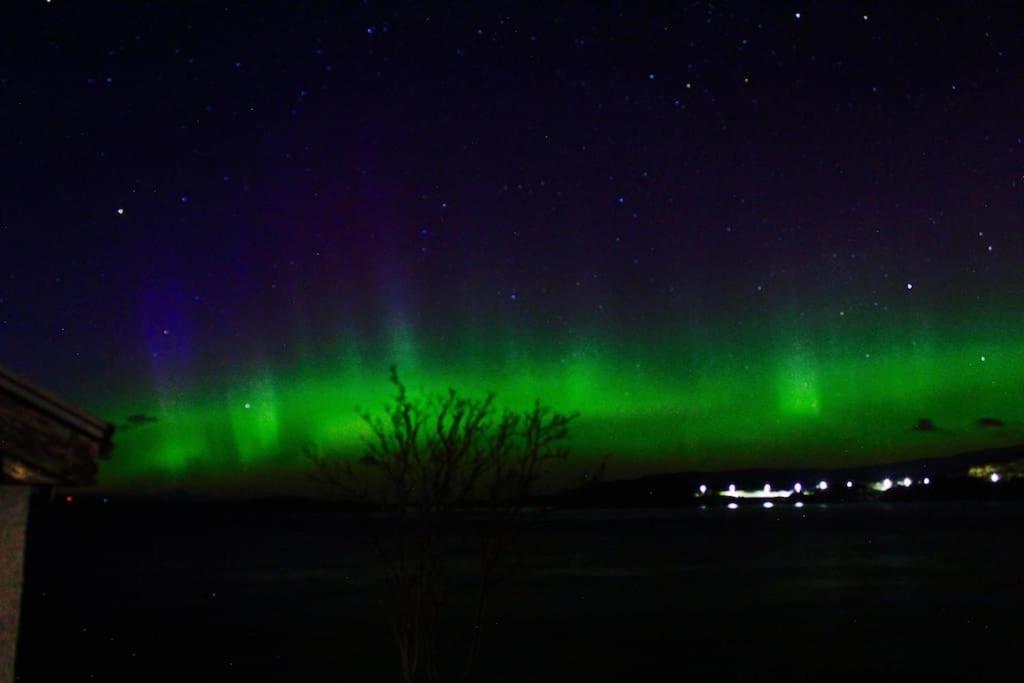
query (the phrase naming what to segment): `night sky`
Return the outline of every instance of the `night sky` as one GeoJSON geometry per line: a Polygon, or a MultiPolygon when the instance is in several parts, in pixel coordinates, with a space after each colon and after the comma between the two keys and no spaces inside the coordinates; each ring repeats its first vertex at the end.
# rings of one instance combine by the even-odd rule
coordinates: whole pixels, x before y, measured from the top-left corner
{"type": "Polygon", "coordinates": [[[388,393],[387,367],[395,362],[413,389],[496,390],[500,404],[523,408],[536,399],[581,414],[571,444],[581,463],[610,452],[619,475],[680,469],[877,463],[1024,442],[1024,21],[1007,2],[994,8],[972,3],[471,3],[121,3],[16,0],[0,8],[0,363],[119,424],[116,450],[101,479],[109,487],[246,487],[300,471],[304,442],[344,454],[357,452],[363,432],[355,407],[378,409],[388,393]]]}

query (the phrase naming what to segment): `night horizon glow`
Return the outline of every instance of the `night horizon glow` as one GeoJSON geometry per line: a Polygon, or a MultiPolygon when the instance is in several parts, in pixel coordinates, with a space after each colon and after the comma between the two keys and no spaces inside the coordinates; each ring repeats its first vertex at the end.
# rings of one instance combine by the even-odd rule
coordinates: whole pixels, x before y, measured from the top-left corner
{"type": "Polygon", "coordinates": [[[454,388],[476,397],[494,389],[499,405],[522,410],[538,399],[560,411],[579,412],[570,443],[581,465],[612,453],[615,472],[753,467],[841,466],[882,463],[1012,444],[1024,422],[1021,393],[1024,382],[1024,346],[1009,335],[975,329],[946,340],[878,335],[866,344],[863,334],[852,340],[834,332],[824,340],[809,335],[775,349],[748,342],[749,353],[740,356],[736,339],[724,354],[680,339],[675,343],[578,343],[540,353],[543,345],[474,344],[474,353],[461,354],[458,345],[421,345],[406,337],[377,356],[351,341],[333,360],[312,359],[277,370],[270,361],[210,386],[182,381],[182,374],[144,400],[101,406],[100,413],[118,419],[141,414],[151,419],[135,426],[129,422],[117,435],[119,456],[104,469],[104,485],[140,477],[178,481],[189,476],[271,466],[284,469],[302,465],[301,450],[306,443],[343,457],[359,453],[366,431],[356,408],[378,412],[390,395],[386,369],[393,359],[414,395],[454,388]],[[979,427],[979,418],[997,417],[1004,428],[979,427]],[[933,426],[921,430],[921,419],[933,426]]]}

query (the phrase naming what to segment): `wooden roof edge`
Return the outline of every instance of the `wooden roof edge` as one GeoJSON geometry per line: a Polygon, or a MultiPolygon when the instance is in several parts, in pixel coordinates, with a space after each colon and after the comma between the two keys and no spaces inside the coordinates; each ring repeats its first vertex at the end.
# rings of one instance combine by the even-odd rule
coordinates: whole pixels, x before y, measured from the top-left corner
{"type": "MultiPolygon", "coordinates": [[[[101,442],[111,442],[115,429],[114,424],[100,419],[47,391],[33,385],[0,364],[0,391],[5,391],[16,398],[27,403],[37,410],[44,412],[101,442]]],[[[107,457],[111,449],[109,447],[101,449],[102,457],[107,457]]]]}

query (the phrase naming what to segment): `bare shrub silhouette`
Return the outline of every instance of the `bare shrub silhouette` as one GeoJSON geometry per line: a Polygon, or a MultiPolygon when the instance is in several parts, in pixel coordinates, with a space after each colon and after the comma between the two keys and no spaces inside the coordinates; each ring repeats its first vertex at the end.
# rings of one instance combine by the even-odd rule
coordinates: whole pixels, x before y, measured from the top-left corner
{"type": "Polygon", "coordinates": [[[564,444],[576,415],[556,412],[537,401],[527,412],[497,411],[493,392],[481,399],[463,397],[453,389],[421,400],[411,399],[394,366],[389,375],[396,394],[381,415],[361,414],[371,433],[360,459],[323,456],[312,447],[305,450],[315,478],[349,500],[382,504],[388,523],[384,531],[373,535],[384,566],[389,619],[398,651],[402,679],[405,683],[446,680],[468,681],[472,676],[479,651],[486,610],[523,509],[521,504],[536,495],[550,464],[566,458],[569,453],[564,444]],[[477,589],[469,634],[444,641],[447,653],[453,641],[464,647],[455,661],[439,662],[439,619],[445,595],[446,564],[457,521],[474,518],[478,545],[477,589]]]}

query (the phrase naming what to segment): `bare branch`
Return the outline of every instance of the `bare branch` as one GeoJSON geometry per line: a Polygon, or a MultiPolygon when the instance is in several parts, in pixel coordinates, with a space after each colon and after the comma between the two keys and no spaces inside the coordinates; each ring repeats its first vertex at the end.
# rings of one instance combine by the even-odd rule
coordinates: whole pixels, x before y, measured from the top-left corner
{"type": "Polygon", "coordinates": [[[374,539],[383,563],[387,602],[404,682],[441,680],[442,668],[436,650],[438,618],[443,601],[443,580],[448,539],[454,532],[452,522],[466,510],[485,515],[488,521],[480,527],[479,592],[465,659],[459,669],[459,681],[472,677],[489,596],[497,582],[497,573],[512,539],[512,525],[517,518],[516,505],[533,495],[551,463],[569,456],[564,443],[576,414],[558,413],[538,401],[527,412],[497,411],[493,392],[482,398],[463,397],[454,389],[419,400],[411,399],[394,365],[388,375],[395,392],[379,416],[364,411],[360,414],[369,431],[360,458],[321,455],[312,445],[304,449],[313,478],[349,500],[382,503],[389,514],[391,533],[374,539]]]}

